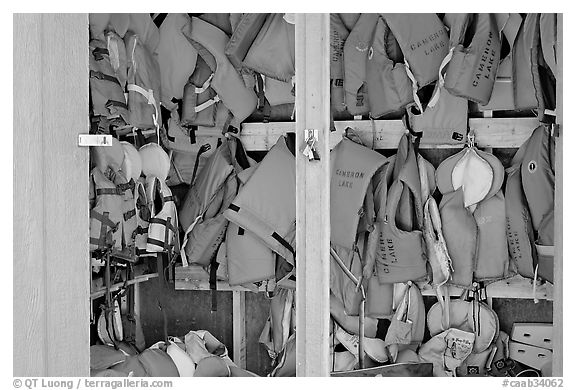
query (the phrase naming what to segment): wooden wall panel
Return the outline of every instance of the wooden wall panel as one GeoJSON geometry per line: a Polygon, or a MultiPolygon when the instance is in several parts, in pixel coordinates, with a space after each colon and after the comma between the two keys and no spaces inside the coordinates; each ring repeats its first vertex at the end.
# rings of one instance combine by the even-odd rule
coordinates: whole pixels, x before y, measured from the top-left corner
{"type": "Polygon", "coordinates": [[[15,250],[14,316],[15,332],[15,357],[14,374],[22,376],[89,376],[89,317],[88,148],[78,148],[78,134],[88,132],[88,16],[84,14],[42,14],[38,15],[16,15],[14,20],[15,38],[15,131],[23,138],[15,137],[15,150],[28,150],[28,153],[15,153],[15,248],[28,247],[15,250]],[[26,346],[21,351],[22,339],[26,340],[26,346]]]}

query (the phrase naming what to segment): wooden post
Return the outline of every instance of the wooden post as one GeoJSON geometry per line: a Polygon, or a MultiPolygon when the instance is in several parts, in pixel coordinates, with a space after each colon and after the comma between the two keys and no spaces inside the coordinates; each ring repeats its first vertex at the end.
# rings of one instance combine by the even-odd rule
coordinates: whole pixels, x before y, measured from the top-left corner
{"type": "Polygon", "coordinates": [[[246,369],[246,332],[245,309],[245,291],[233,291],[233,335],[233,362],[243,369],[246,369]]]}
{"type": "Polygon", "coordinates": [[[556,102],[557,124],[561,125],[559,135],[556,139],[555,164],[555,212],[554,221],[555,225],[554,230],[555,243],[554,264],[554,290],[553,313],[554,332],[553,347],[553,376],[558,377],[563,376],[563,295],[562,291],[563,285],[563,244],[562,240],[563,230],[562,226],[563,220],[563,198],[562,194],[563,186],[563,102],[562,98],[563,90],[563,33],[563,16],[560,12],[557,16],[557,61],[556,102]]]}
{"type": "Polygon", "coordinates": [[[78,148],[78,134],[88,132],[88,14],[14,14],[14,139],[14,283],[13,287],[14,313],[14,369],[14,376],[89,376],[89,282],[89,195],[88,148],[78,148]]]}
{"type": "Polygon", "coordinates": [[[329,275],[330,257],[329,244],[330,236],[329,187],[330,183],[329,170],[330,97],[329,88],[329,14],[296,14],[296,34],[295,38],[296,64],[296,207],[297,214],[296,253],[297,264],[296,315],[297,326],[296,337],[296,376],[329,376],[329,351],[328,347],[329,323],[329,275]],[[317,149],[321,161],[310,161],[302,153],[305,129],[314,129],[318,131],[317,149]]]}

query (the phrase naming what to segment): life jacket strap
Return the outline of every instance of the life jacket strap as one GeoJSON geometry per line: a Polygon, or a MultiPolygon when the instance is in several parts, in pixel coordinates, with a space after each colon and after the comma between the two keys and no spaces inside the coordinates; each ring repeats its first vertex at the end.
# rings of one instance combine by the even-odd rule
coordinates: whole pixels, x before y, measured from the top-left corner
{"type": "Polygon", "coordinates": [[[134,209],[132,209],[124,213],[124,220],[127,221],[131,218],[135,216],[136,214],[136,210],[134,209]]]}
{"type": "Polygon", "coordinates": [[[424,111],[421,103],[419,98],[417,94],[418,90],[418,87],[417,82],[414,76],[406,59],[405,60],[404,62],[405,66],[406,72],[410,80],[411,80],[413,92],[413,97],[416,104],[421,113],[425,112],[424,111]]]}
{"type": "Polygon", "coordinates": [[[440,89],[444,87],[445,80],[442,72],[451,60],[453,55],[454,47],[451,47],[448,53],[441,63],[439,70],[438,82],[435,90],[433,95],[428,104],[429,107],[434,107],[439,99],[440,89]]]}
{"type": "Polygon", "coordinates": [[[104,80],[115,83],[121,86],[120,83],[116,77],[104,74],[104,73],[98,71],[90,70],[90,78],[95,78],[100,80],[104,80]]]}
{"type": "Polygon", "coordinates": [[[115,231],[118,227],[119,224],[117,224],[110,220],[109,216],[109,212],[99,213],[92,209],[90,212],[90,217],[97,220],[101,223],[100,228],[100,233],[98,238],[90,237],[90,244],[97,246],[99,248],[106,248],[109,243],[109,237],[108,230],[115,231]]]}
{"type": "Polygon", "coordinates": [[[202,111],[211,106],[217,103],[221,100],[219,96],[217,94],[214,98],[210,99],[203,103],[195,107],[194,106],[194,111],[197,113],[202,111]]]}
{"type": "Polygon", "coordinates": [[[124,193],[124,191],[123,191],[117,187],[115,188],[105,188],[97,189],[96,192],[96,196],[103,195],[123,195],[124,193]]]}
{"type": "Polygon", "coordinates": [[[196,94],[200,94],[204,92],[210,87],[210,83],[213,78],[214,74],[215,73],[212,73],[203,84],[201,87],[195,87],[194,91],[196,94]]]}
{"type": "Polygon", "coordinates": [[[136,92],[142,95],[147,99],[147,103],[153,106],[155,110],[155,114],[153,114],[153,121],[156,129],[158,141],[160,145],[160,140],[158,119],[159,115],[157,102],[154,97],[154,94],[152,89],[147,90],[135,84],[128,84],[127,87],[128,91],[136,92]]]}
{"type": "Polygon", "coordinates": [[[105,106],[106,108],[115,107],[119,107],[127,110],[128,108],[128,107],[126,103],[110,99],[106,102],[105,106]]]}

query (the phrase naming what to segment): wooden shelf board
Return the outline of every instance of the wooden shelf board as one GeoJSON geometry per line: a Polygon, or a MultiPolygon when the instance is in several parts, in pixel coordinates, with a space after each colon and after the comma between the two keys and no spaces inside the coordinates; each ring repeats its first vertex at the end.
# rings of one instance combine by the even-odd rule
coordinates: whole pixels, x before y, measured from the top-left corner
{"type": "MultiPolygon", "coordinates": [[[[152,273],[146,274],[136,276],[131,280],[125,283],[124,282],[113,284],[110,289],[111,292],[117,291],[121,288],[126,285],[131,285],[140,283],[145,282],[153,278],[158,277],[158,273],[152,273]]],[[[95,291],[91,292],[90,297],[91,299],[95,299],[105,295],[107,290],[103,287],[98,287],[95,291]]]]}
{"type": "MultiPolygon", "coordinates": [[[[469,118],[470,129],[475,131],[476,137],[476,142],[479,147],[508,148],[517,148],[530,136],[532,132],[539,124],[537,118],[469,118]]],[[[340,140],[345,129],[349,127],[355,130],[366,145],[370,145],[374,142],[374,149],[395,149],[401,136],[407,131],[401,120],[354,120],[350,121],[334,121],[336,130],[330,134],[330,148],[334,147],[340,140]]],[[[294,131],[295,122],[272,122],[270,123],[248,123],[242,124],[241,138],[246,150],[269,150],[276,142],[279,136],[294,131]]],[[[449,145],[434,145],[421,143],[420,148],[426,149],[458,148],[461,146],[449,145]]],[[[206,131],[203,136],[210,135],[206,131]]]]}
{"type": "MultiPolygon", "coordinates": [[[[486,293],[489,298],[503,298],[526,299],[534,299],[534,295],[532,281],[517,275],[507,279],[492,283],[486,286],[486,293]]],[[[545,283],[536,287],[535,298],[539,300],[544,300],[553,301],[553,287],[550,283],[545,283]]],[[[420,285],[423,296],[435,296],[435,291],[428,285],[420,285]]],[[[451,296],[460,296],[462,292],[462,288],[450,287],[449,292],[451,296]]]]}

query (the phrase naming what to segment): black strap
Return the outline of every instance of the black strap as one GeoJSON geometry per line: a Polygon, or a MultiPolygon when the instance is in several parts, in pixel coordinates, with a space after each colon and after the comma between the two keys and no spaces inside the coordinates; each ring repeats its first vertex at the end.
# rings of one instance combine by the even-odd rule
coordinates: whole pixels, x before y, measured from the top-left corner
{"type": "Polygon", "coordinates": [[[163,197],[163,201],[166,202],[171,202],[169,201],[175,202],[175,197],[173,196],[165,196],[167,197],[163,197]]]}
{"type": "Polygon", "coordinates": [[[124,213],[124,220],[127,221],[131,218],[135,216],[136,214],[136,210],[134,209],[132,209],[124,213]]]}
{"type": "Polygon", "coordinates": [[[146,144],[146,140],[144,136],[143,135],[142,130],[139,128],[137,128],[135,132],[136,132],[135,140],[135,145],[137,149],[138,149],[144,145],[146,144]]]}
{"type": "Polygon", "coordinates": [[[119,107],[128,110],[128,107],[126,103],[110,99],[106,102],[105,106],[106,108],[113,107],[119,107]]]}
{"type": "Polygon", "coordinates": [[[166,19],[167,15],[167,13],[159,13],[157,14],[151,14],[153,21],[158,28],[162,25],[163,21],[166,19]],[[156,15],[155,17],[153,16],[156,15]]]}
{"type": "Polygon", "coordinates": [[[236,141],[236,150],[235,157],[237,162],[240,166],[242,169],[246,169],[250,167],[250,163],[247,156],[246,152],[240,140],[238,138],[236,141]]]}
{"type": "Polygon", "coordinates": [[[104,73],[97,71],[90,70],[90,78],[96,78],[96,79],[109,81],[117,84],[121,86],[119,81],[116,77],[104,74],[104,73]]]}
{"type": "Polygon", "coordinates": [[[263,115],[263,122],[268,124],[271,114],[271,108],[269,103],[265,95],[264,90],[264,83],[261,74],[255,73],[257,82],[255,86],[255,90],[258,99],[258,103],[257,110],[261,111],[263,115]]]}
{"type": "Polygon", "coordinates": [[[294,256],[296,255],[295,251],[291,245],[282,237],[276,232],[275,231],[272,235],[273,238],[277,241],[283,246],[291,252],[294,256]]]}
{"type": "Polygon", "coordinates": [[[212,257],[210,263],[209,285],[211,292],[211,312],[217,312],[217,298],[216,294],[217,286],[217,270],[220,264],[216,260],[217,254],[217,250],[212,257]]]}
{"type": "Polygon", "coordinates": [[[202,145],[198,151],[196,157],[191,180],[191,184],[193,184],[195,179],[199,163],[200,156],[204,153],[211,149],[211,145],[207,143],[203,145],[202,145]]]}
{"type": "Polygon", "coordinates": [[[123,195],[124,191],[120,190],[120,189],[116,187],[114,188],[106,188],[96,189],[96,195],[123,195]]]}
{"type": "Polygon", "coordinates": [[[229,205],[229,209],[235,212],[239,212],[240,208],[240,207],[232,203],[229,205]]]}

